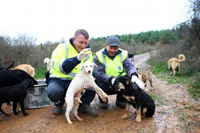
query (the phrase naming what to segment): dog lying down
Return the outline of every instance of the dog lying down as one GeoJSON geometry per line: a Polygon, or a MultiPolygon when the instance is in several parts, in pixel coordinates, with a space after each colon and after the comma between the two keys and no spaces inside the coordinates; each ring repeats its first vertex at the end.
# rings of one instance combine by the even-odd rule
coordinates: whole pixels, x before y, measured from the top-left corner
{"type": "Polygon", "coordinates": [[[136,110],[136,116],[135,121],[137,122],[141,122],[141,119],[145,117],[151,117],[154,115],[155,109],[155,104],[152,98],[145,92],[140,88],[139,87],[135,82],[133,83],[128,76],[119,76],[121,77],[117,77],[113,85],[112,84],[112,88],[114,91],[118,91],[122,90],[123,92],[123,96],[126,100],[126,111],[127,113],[120,118],[124,119],[128,118],[128,114],[130,106],[131,104],[136,110]]]}
{"type": "Polygon", "coordinates": [[[81,104],[80,96],[81,98],[81,92],[85,90],[83,89],[90,87],[94,88],[94,89],[102,99],[105,103],[108,97],[106,93],[100,88],[98,87],[94,81],[95,80],[93,76],[92,75],[93,67],[97,67],[98,66],[94,63],[89,61],[86,61],[85,63],[81,65],[81,72],[77,73],[73,80],[71,82],[68,88],[65,99],[67,106],[65,115],[67,120],[69,124],[73,124],[72,123],[69,117],[70,112],[72,109],[73,107],[73,112],[76,117],[79,121],[83,121],[82,120],[78,115],[77,108],[78,110],[79,104],[80,102],[81,104]]]}
{"type": "Polygon", "coordinates": [[[10,69],[10,70],[14,70],[19,69],[24,71],[30,75],[30,76],[34,77],[35,73],[35,70],[31,65],[27,64],[21,64],[15,67],[10,69]]]}
{"type": "Polygon", "coordinates": [[[182,54],[180,54],[179,57],[179,59],[175,58],[172,58],[168,60],[168,68],[171,72],[171,76],[175,76],[176,69],[178,72],[179,75],[180,73],[180,62],[186,61],[185,60],[185,56],[182,54]]]}
{"type": "Polygon", "coordinates": [[[30,89],[28,88],[33,87],[33,81],[29,79],[25,79],[22,83],[14,86],[12,86],[0,88],[0,110],[3,114],[8,115],[12,115],[10,114],[9,114],[3,111],[1,107],[2,107],[2,104],[6,102],[11,102],[12,100],[13,104],[13,109],[14,115],[18,115],[18,112],[16,110],[17,106],[17,102],[19,102],[22,112],[24,116],[28,115],[29,114],[25,112],[24,105],[24,98],[26,97],[27,93],[27,89],[30,89]]]}

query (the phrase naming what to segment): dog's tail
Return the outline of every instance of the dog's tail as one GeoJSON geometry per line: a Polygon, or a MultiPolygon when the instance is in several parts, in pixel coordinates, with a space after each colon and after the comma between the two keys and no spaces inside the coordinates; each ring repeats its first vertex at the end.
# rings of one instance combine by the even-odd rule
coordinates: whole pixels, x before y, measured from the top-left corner
{"type": "Polygon", "coordinates": [[[185,56],[182,54],[180,54],[179,57],[178,62],[182,62],[185,61],[185,56]]]}
{"type": "Polygon", "coordinates": [[[14,60],[13,60],[11,65],[7,67],[4,67],[0,68],[0,70],[7,70],[11,68],[14,64],[14,60]]]}

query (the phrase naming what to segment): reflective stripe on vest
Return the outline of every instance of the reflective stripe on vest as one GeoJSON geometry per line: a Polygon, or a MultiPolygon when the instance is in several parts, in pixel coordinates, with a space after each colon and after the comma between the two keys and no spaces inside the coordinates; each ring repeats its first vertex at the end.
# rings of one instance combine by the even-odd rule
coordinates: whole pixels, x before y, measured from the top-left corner
{"type": "Polygon", "coordinates": [[[84,63],[84,62],[89,60],[92,61],[93,59],[91,51],[90,50],[90,54],[82,60],[81,59],[81,63],[80,63],[76,66],[75,67],[70,73],[67,73],[63,70],[62,65],[66,58],[71,58],[77,56],[79,54],[70,43],[65,43],[60,45],[63,45],[64,49],[59,49],[58,51],[59,53],[59,50],[65,52],[66,56],[64,59],[62,56],[62,59],[60,58],[57,59],[52,61],[52,67],[53,69],[49,72],[51,73],[50,77],[54,78],[67,79],[73,79],[78,72],[80,72],[80,64],[84,63]],[[59,62],[58,66],[55,66],[57,61],[59,62]],[[57,68],[56,70],[54,69],[57,68]]]}

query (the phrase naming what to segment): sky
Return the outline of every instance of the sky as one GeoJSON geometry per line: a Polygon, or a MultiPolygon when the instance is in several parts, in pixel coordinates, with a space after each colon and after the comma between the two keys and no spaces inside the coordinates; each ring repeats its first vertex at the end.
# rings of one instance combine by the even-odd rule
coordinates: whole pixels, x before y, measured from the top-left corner
{"type": "Polygon", "coordinates": [[[77,29],[86,29],[91,37],[95,38],[100,37],[106,37],[112,35],[135,34],[142,32],[160,30],[171,29],[181,22],[184,22],[190,18],[188,13],[190,4],[187,0],[0,0],[0,35],[7,35],[12,37],[16,36],[20,34],[26,34],[33,37],[37,38],[37,43],[44,43],[47,41],[60,41],[64,38],[67,42],[69,38],[73,37],[74,33],[77,29]]]}

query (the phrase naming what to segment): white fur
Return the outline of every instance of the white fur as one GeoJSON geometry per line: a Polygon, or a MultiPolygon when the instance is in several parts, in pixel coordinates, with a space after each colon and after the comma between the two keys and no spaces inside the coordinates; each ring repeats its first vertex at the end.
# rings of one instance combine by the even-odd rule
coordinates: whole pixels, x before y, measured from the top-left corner
{"type": "Polygon", "coordinates": [[[47,71],[50,71],[51,69],[51,60],[49,58],[45,58],[43,62],[47,65],[47,71]]]}
{"type": "Polygon", "coordinates": [[[78,73],[71,82],[69,86],[66,94],[65,101],[67,105],[66,111],[65,115],[67,120],[69,124],[73,124],[72,123],[69,117],[70,112],[72,109],[73,107],[73,112],[76,117],[79,121],[83,121],[82,120],[77,114],[78,113],[77,110],[79,106],[79,103],[81,103],[80,99],[81,95],[81,92],[86,88],[90,88],[90,87],[94,88],[94,89],[102,99],[105,103],[108,97],[106,93],[100,88],[95,84],[94,80],[95,80],[93,76],[92,75],[93,68],[94,66],[97,67],[97,66],[95,63],[88,61],[79,67],[81,68],[81,72],[78,73]]]}

